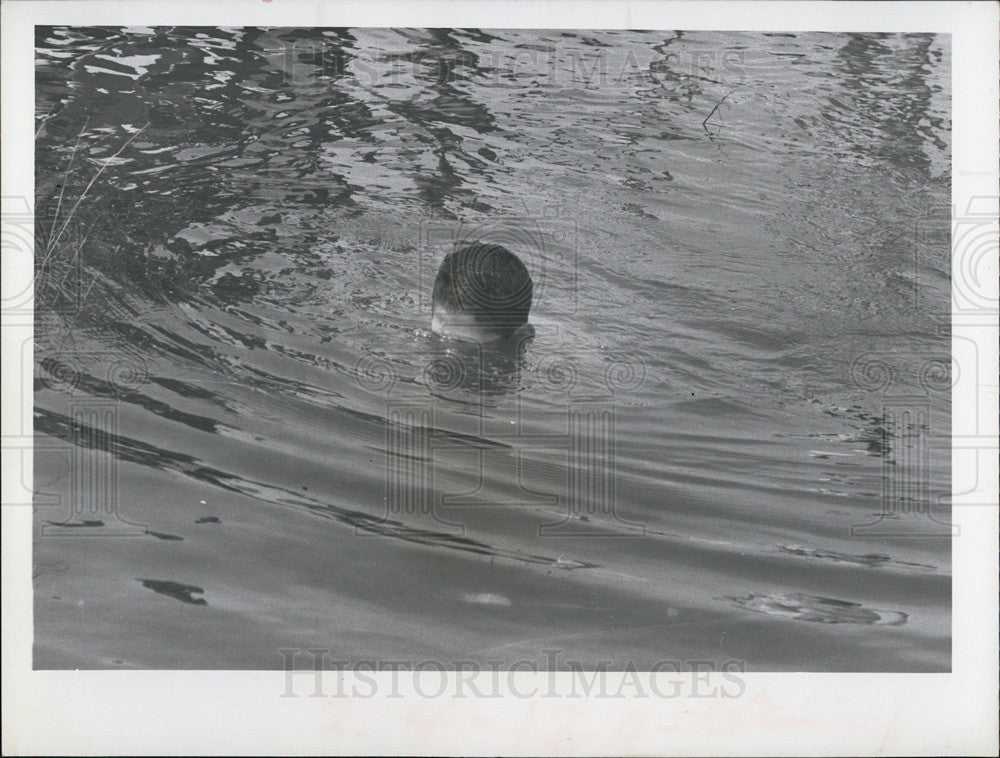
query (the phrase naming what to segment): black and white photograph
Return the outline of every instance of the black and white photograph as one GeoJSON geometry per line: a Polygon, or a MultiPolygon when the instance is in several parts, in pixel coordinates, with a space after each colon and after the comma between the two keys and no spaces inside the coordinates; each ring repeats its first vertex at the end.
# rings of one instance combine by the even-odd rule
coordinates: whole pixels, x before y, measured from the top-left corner
{"type": "MultiPolygon", "coordinates": [[[[955,39],[947,30],[732,29],[727,22],[674,29],[662,5],[658,23],[534,24],[492,13],[484,24],[340,23],[331,5],[318,24],[303,2],[290,23],[166,23],[123,12],[122,23],[34,20],[30,32],[33,116],[27,196],[4,189],[4,341],[18,344],[30,417],[20,435],[32,456],[4,466],[29,494],[23,509],[30,561],[30,672],[52,676],[88,672],[268,672],[274,704],[412,696],[421,704],[465,698],[633,699],[678,709],[754,702],[757,674],[949,675],[956,671],[955,551],[975,528],[955,514],[956,502],[996,508],[988,426],[962,436],[959,394],[995,410],[996,376],[956,325],[996,323],[996,164],[982,157],[994,194],[956,202],[955,39]],[[9,266],[29,271],[27,288],[7,286],[9,266]]],[[[995,591],[982,607],[983,624],[996,625],[995,591]]],[[[594,751],[558,742],[540,751],[594,751]]]]}

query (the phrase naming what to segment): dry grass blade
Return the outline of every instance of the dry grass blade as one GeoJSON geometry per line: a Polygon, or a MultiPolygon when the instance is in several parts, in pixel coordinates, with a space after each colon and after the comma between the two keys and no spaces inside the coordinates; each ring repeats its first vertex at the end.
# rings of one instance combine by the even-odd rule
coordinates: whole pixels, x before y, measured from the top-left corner
{"type": "Polygon", "coordinates": [[[114,158],[121,154],[130,143],[143,132],[148,124],[142,127],[126,141],[118,151],[110,157],[106,158],[103,164],[93,176],[67,215],[66,219],[55,238],[51,240],[47,247],[46,259],[47,259],[70,223],[77,209],[97,180],[114,158]]]}
{"type": "Polygon", "coordinates": [[[716,112],[720,106],[726,99],[737,91],[734,89],[725,95],[717,102],[713,108],[705,118],[702,122],[702,126],[707,130],[707,124],[709,120],[716,112]]]}
{"type": "Polygon", "coordinates": [[[89,118],[88,116],[78,135],[71,153],[70,159],[64,173],[63,180],[61,185],[54,216],[52,226],[49,232],[49,238],[50,244],[46,245],[47,254],[51,250],[52,246],[51,242],[59,216],[65,189],[68,183],[69,176],[79,147],[80,141],[89,123],[89,118]]]}

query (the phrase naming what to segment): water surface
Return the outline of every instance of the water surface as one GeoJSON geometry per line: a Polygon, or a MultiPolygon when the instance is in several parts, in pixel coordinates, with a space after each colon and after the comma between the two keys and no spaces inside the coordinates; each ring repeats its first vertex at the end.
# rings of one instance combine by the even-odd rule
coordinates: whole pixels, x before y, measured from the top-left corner
{"type": "Polygon", "coordinates": [[[584,31],[37,27],[35,667],[40,668],[281,668],[284,650],[328,649],[331,660],[490,661],[570,665],[650,668],[660,661],[736,661],[750,670],[946,671],[950,669],[949,405],[949,40],[944,36],[584,31]],[[429,294],[436,265],[457,240],[498,241],[522,257],[535,279],[534,337],[508,349],[479,351],[429,334],[429,294]]]}

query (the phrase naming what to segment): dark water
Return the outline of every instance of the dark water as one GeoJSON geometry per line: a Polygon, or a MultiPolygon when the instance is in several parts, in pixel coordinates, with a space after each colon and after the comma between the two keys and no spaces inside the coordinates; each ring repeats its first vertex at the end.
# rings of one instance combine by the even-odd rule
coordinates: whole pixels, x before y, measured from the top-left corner
{"type": "Polygon", "coordinates": [[[416,30],[37,29],[35,667],[277,668],[284,650],[328,649],[331,660],[488,661],[649,667],[660,661],[739,661],[749,670],[941,671],[950,669],[949,408],[949,39],[928,35],[416,30]],[[461,239],[497,241],[521,255],[535,279],[534,338],[513,349],[480,351],[428,333],[431,278],[441,257],[461,239]]]}

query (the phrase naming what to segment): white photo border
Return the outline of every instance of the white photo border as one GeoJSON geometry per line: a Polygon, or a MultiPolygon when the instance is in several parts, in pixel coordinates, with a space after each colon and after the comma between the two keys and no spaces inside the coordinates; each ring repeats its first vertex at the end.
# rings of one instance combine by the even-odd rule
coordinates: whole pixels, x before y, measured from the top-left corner
{"type": "MultiPolygon", "coordinates": [[[[976,398],[964,392],[953,397],[953,436],[953,466],[979,465],[977,490],[954,494],[953,518],[962,531],[954,540],[952,673],[946,674],[740,674],[746,689],[734,698],[684,696],[611,699],[544,697],[554,673],[517,673],[517,691],[536,696],[474,697],[422,697],[409,676],[398,681],[399,697],[390,697],[389,674],[367,675],[378,682],[374,697],[322,698],[284,696],[287,682],[283,671],[32,671],[31,507],[5,507],[22,501],[19,469],[31,472],[30,440],[32,411],[31,318],[3,313],[3,551],[3,751],[7,754],[298,754],[713,755],[996,754],[998,701],[997,310],[953,314],[953,350],[960,339],[977,344],[979,364],[960,368],[978,375],[976,398]]],[[[934,32],[952,34],[953,209],[959,217],[977,202],[996,217],[998,188],[998,7],[994,2],[603,2],[583,0],[540,2],[312,2],[305,0],[193,0],[25,2],[2,4],[2,176],[4,208],[34,197],[34,25],[391,26],[894,32],[934,32]]],[[[32,270],[3,252],[4,287],[30,288],[32,270]]],[[[990,275],[995,288],[997,261],[978,269],[990,275]]]]}

